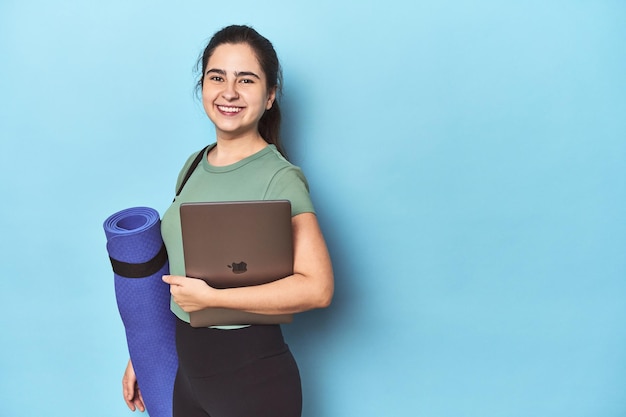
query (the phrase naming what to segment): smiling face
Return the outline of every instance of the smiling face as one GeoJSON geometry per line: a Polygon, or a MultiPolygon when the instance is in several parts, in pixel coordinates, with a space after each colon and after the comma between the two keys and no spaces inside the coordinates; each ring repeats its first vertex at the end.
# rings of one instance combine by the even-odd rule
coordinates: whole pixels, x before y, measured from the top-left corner
{"type": "Polygon", "coordinates": [[[202,86],[202,101],[206,113],[215,126],[218,139],[234,139],[242,137],[254,138],[260,136],[258,132],[258,124],[265,111],[270,109],[275,98],[275,89],[268,90],[266,77],[252,48],[246,44],[222,44],[216,48],[207,63],[202,86]]]}

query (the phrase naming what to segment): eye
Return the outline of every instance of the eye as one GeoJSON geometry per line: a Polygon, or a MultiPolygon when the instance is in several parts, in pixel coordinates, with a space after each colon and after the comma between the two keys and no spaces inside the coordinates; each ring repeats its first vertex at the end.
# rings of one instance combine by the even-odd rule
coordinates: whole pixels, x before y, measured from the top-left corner
{"type": "Polygon", "coordinates": [[[219,82],[223,81],[223,78],[221,76],[213,75],[215,76],[211,76],[210,75],[209,80],[217,82],[219,82]]]}
{"type": "Polygon", "coordinates": [[[240,83],[245,84],[250,84],[254,83],[253,79],[245,78],[240,80],[240,83]]]}

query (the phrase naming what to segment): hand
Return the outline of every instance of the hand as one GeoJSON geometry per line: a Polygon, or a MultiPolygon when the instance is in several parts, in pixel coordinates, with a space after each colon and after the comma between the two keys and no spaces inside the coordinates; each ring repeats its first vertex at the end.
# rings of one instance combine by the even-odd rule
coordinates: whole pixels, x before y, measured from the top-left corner
{"type": "Polygon", "coordinates": [[[201,310],[210,306],[209,301],[211,298],[211,294],[217,290],[211,287],[204,281],[200,279],[169,275],[163,275],[163,281],[170,285],[170,292],[175,302],[186,312],[191,312],[201,310]]]}
{"type": "Polygon", "coordinates": [[[143,413],[145,410],[145,405],[139,388],[137,382],[137,380],[131,360],[129,359],[122,381],[124,400],[131,411],[135,411],[137,409],[143,413]]]}

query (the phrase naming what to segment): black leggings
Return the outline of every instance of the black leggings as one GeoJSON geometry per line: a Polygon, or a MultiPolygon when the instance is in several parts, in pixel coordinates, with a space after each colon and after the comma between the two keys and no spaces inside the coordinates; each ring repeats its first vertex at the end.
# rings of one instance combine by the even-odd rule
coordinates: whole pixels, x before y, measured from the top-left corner
{"type": "Polygon", "coordinates": [[[284,341],[280,327],[276,325],[256,325],[234,330],[225,330],[206,328],[193,328],[188,323],[178,320],[176,331],[176,342],[179,361],[179,366],[174,388],[173,417],[301,417],[302,397],[299,371],[292,355],[284,341]]]}

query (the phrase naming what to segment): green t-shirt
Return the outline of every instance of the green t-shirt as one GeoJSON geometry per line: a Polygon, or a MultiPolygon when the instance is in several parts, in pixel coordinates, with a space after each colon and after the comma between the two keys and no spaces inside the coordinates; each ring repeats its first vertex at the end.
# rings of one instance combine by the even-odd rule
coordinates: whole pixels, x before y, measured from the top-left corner
{"type": "MultiPolygon", "coordinates": [[[[269,145],[258,152],[234,164],[226,166],[213,166],[208,163],[206,155],[214,144],[205,151],[205,156],[190,177],[180,194],[162,216],[161,233],[167,249],[171,274],[185,276],[179,208],[180,204],[186,202],[269,200],[285,199],[291,201],[292,216],[307,212],[315,212],[310,198],[307,182],[301,170],[283,158],[274,145],[269,145]]],[[[172,299],[171,304],[172,311],[182,320],[189,322],[189,316],[172,299]]],[[[176,188],[177,189],[197,153],[189,157],[178,177],[176,188]]]]}

